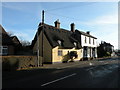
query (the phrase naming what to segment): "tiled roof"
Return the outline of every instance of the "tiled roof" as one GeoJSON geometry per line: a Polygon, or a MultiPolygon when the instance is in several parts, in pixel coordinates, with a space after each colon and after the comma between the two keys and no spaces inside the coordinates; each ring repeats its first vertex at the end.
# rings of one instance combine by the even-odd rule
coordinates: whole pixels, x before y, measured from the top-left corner
{"type": "Polygon", "coordinates": [[[93,36],[82,31],[76,30],[75,29],[76,33],[77,33],[90,37],[95,38],[93,39],[97,39],[97,38],[93,36]]]}
{"type": "Polygon", "coordinates": [[[14,44],[11,38],[10,37],[1,25],[0,26],[0,33],[2,36],[2,45],[10,45],[14,44]]]}
{"type": "Polygon", "coordinates": [[[21,45],[22,47],[22,45],[17,37],[18,36],[13,36],[11,37],[10,37],[16,46],[17,45],[21,45]]]}

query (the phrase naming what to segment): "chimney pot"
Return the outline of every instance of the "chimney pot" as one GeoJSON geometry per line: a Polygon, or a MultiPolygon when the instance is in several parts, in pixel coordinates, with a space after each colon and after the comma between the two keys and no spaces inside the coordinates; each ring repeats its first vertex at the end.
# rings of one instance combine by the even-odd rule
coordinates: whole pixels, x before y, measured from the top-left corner
{"type": "Polygon", "coordinates": [[[85,32],[88,34],[90,34],[90,31],[85,32]]]}
{"type": "Polygon", "coordinates": [[[71,23],[71,31],[74,32],[75,32],[75,24],[73,23],[71,23]]]}
{"type": "Polygon", "coordinates": [[[54,22],[55,24],[56,29],[57,28],[60,28],[60,24],[59,19],[54,22]]]}

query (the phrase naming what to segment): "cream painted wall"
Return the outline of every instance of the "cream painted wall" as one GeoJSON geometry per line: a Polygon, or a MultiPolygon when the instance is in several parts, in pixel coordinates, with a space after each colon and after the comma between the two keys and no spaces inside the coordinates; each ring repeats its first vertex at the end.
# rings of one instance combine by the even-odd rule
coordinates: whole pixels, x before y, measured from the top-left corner
{"type": "Polygon", "coordinates": [[[82,57],[82,49],[74,49],[76,48],[70,49],[59,49],[58,45],[57,48],[56,46],[53,50],[52,48],[52,58],[53,62],[62,62],[64,60],[70,60],[69,56],[67,55],[69,50],[69,52],[72,51],[77,51],[78,56],[79,57],[73,60],[75,61],[80,60],[82,57]],[[62,50],[62,56],[58,56],[58,50],[62,50]]]}

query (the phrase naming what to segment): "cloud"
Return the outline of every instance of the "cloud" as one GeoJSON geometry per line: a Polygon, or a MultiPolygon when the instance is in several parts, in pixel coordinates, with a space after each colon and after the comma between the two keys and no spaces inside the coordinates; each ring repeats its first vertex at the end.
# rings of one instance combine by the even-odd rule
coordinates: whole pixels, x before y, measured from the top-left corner
{"type": "Polygon", "coordinates": [[[100,16],[90,21],[83,22],[79,22],[82,24],[91,26],[102,25],[109,25],[118,24],[118,14],[113,14],[115,15],[108,15],[100,16]]]}
{"type": "Polygon", "coordinates": [[[85,28],[89,28],[89,30],[83,29],[79,29],[82,31],[91,31],[91,35],[95,36],[96,38],[97,36],[97,40],[100,44],[101,41],[105,41],[112,44],[112,46],[113,44],[116,50],[118,47],[118,15],[117,13],[113,13],[115,14],[100,16],[95,18],[95,19],[84,22],[79,22],[78,20],[77,24],[85,26],[85,28]]]}
{"type": "Polygon", "coordinates": [[[32,41],[35,35],[36,31],[37,30],[31,29],[17,29],[9,28],[5,28],[6,32],[12,32],[13,34],[13,35],[17,36],[19,40],[21,40],[32,41]],[[33,35],[33,33],[34,33],[34,34],[33,35]]]}
{"type": "Polygon", "coordinates": [[[23,30],[18,32],[18,29],[17,32],[14,32],[14,35],[16,35],[20,40],[32,41],[33,38],[34,36],[33,33],[35,33],[35,30],[23,30]],[[34,31],[34,32],[33,32],[34,31]],[[32,35],[32,36],[31,36],[32,35]]]}
{"type": "Polygon", "coordinates": [[[9,3],[2,3],[2,7],[15,10],[23,11],[23,8],[18,6],[19,5],[14,5],[16,4],[12,5],[9,3]]]}

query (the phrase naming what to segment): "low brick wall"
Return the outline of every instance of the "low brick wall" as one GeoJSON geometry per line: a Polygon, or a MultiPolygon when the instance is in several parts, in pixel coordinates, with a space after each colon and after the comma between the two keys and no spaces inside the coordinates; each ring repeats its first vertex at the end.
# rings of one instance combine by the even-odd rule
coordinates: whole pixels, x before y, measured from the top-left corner
{"type": "Polygon", "coordinates": [[[11,71],[24,68],[32,67],[36,67],[37,65],[37,56],[2,56],[2,70],[5,71],[11,71]]]}

